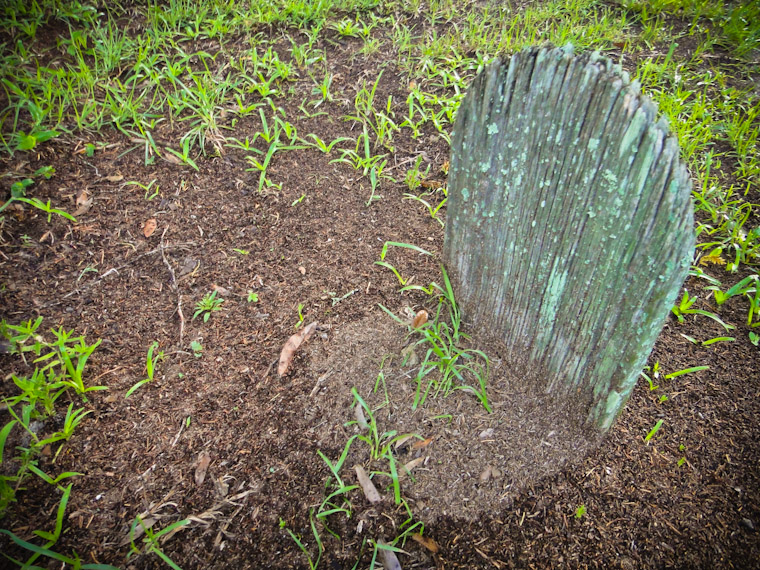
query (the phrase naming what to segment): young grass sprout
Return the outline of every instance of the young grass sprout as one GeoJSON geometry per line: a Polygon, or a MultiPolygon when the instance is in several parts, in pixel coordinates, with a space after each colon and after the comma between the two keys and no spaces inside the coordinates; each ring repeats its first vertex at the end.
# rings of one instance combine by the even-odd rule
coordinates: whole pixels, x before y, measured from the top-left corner
{"type": "Polygon", "coordinates": [[[419,334],[420,338],[413,345],[426,351],[415,378],[416,391],[412,409],[422,406],[429,395],[446,397],[456,390],[461,390],[475,395],[488,413],[492,411],[488,400],[486,387],[488,375],[488,358],[482,350],[460,347],[462,341],[469,340],[469,336],[461,331],[461,317],[446,270],[442,267],[444,287],[432,282],[428,288],[417,285],[406,285],[401,291],[419,290],[438,298],[438,303],[434,318],[414,329],[381,304],[380,307],[396,321],[409,327],[410,335],[419,334]],[[443,318],[444,307],[448,314],[448,323],[443,318]],[[471,377],[478,382],[476,387],[467,377],[471,377]]]}
{"type": "Polygon", "coordinates": [[[141,380],[132,386],[125,394],[125,399],[127,398],[135,391],[143,385],[154,380],[155,367],[158,361],[164,359],[164,352],[160,351],[154,355],[154,351],[158,348],[158,342],[154,342],[148,349],[146,360],[146,368],[147,378],[141,380]]]}

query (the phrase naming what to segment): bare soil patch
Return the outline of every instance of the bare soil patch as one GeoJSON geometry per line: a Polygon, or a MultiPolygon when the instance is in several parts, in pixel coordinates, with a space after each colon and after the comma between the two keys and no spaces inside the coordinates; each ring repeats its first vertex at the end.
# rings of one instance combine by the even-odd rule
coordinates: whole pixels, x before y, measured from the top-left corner
{"type": "MultiPolygon", "coordinates": [[[[110,387],[90,397],[88,418],[58,454],[42,456],[38,466],[49,473],[78,471],[58,551],[79,553],[84,560],[137,569],[165,567],[155,555],[127,558],[129,528],[137,515],[152,519],[157,529],[189,517],[192,522],[163,543],[163,551],[184,569],[309,568],[305,557],[285,529],[295,532],[315,555],[308,512],[323,501],[329,470],[316,451],[337,459],[353,434],[352,386],[375,408],[380,429],[417,434],[431,443],[415,450],[410,443],[395,452],[402,464],[424,457],[402,484],[413,517],[440,548],[436,553],[409,539],[404,545],[403,568],[753,568],[760,557],[760,440],[757,425],[760,409],[758,349],[747,340],[746,308],[739,302],[720,308],[721,317],[737,326],[734,342],[698,347],[681,335],[704,339],[722,335],[724,329],[709,319],[668,322],[649,361],[668,373],[699,364],[711,369],[662,381],[657,391],[640,382],[620,419],[601,442],[585,433],[570,413],[530,390],[524,373],[500,358],[497,343],[472,341],[493,358],[488,393],[495,412],[488,415],[473,396],[461,391],[411,411],[414,386],[399,356],[407,333],[378,308],[379,302],[398,314],[406,306],[417,310],[432,301],[419,293],[401,294],[394,274],[374,264],[385,241],[411,242],[432,252],[432,257],[394,249],[388,257],[401,274],[419,284],[440,281],[441,226],[417,203],[404,199],[405,184],[382,181],[379,200],[368,206],[369,186],[362,174],[309,148],[278,154],[267,174],[283,188],[262,194],[241,150],[198,160],[200,171],[160,161],[148,166],[132,142],[111,131],[92,135],[108,145],[88,158],[81,151],[84,139],[58,138],[33,155],[2,162],[1,170],[30,173],[42,166],[55,165],[56,176],[35,186],[35,195],[73,211],[77,192],[85,187],[95,201],[74,225],[27,208],[5,218],[0,231],[0,316],[12,323],[42,315],[46,331],[57,325],[103,342],[90,361],[87,377],[110,387]],[[298,353],[288,374],[279,379],[274,371],[281,347],[296,329],[299,304],[306,323],[317,321],[321,328],[298,353]],[[166,354],[155,379],[126,400],[123,394],[144,375],[145,353],[155,339],[166,354]],[[208,320],[191,319],[195,303],[216,286],[225,289],[223,309],[208,320]],[[127,180],[154,181],[161,192],[152,200],[127,180]],[[211,460],[201,485],[194,476],[204,454],[211,460]],[[157,230],[146,239],[142,229],[148,219],[156,219],[157,230]],[[665,422],[650,442],[643,440],[659,418],[665,422]],[[200,357],[190,347],[193,340],[204,346],[200,357]],[[258,302],[247,302],[248,290],[258,294],[258,302]],[[386,383],[374,391],[381,369],[386,383]]],[[[403,102],[409,89],[388,47],[366,59],[354,56],[355,44],[339,41],[324,45],[335,79],[336,100],[321,107],[327,114],[298,120],[299,134],[317,133],[326,140],[358,134],[342,118],[362,81],[385,69],[376,99],[403,102]]],[[[380,484],[384,502],[372,506],[360,492],[352,493],[353,517],[329,519],[340,540],[324,532],[324,568],[369,567],[372,539],[396,537],[411,514],[393,501],[392,491],[380,484]]],[[[30,481],[2,525],[24,538],[49,527],[60,497],[42,482],[30,481]]],[[[447,148],[429,124],[418,139],[398,135],[391,165],[399,179],[419,153],[431,167],[430,178],[442,181],[447,148]]],[[[310,94],[314,82],[306,76],[293,83],[295,96],[280,102],[289,118],[299,117],[297,101],[310,94]]],[[[2,397],[14,391],[9,375],[25,371],[19,360],[0,354],[3,371],[2,397]]],[[[372,465],[358,441],[345,464],[345,480],[354,484],[353,464],[372,465]]],[[[255,124],[242,120],[235,125],[237,137],[252,133],[255,124]]],[[[2,535],[0,549],[17,557],[24,554],[2,535]]],[[[690,280],[687,289],[698,293],[702,284],[690,280]]]]}

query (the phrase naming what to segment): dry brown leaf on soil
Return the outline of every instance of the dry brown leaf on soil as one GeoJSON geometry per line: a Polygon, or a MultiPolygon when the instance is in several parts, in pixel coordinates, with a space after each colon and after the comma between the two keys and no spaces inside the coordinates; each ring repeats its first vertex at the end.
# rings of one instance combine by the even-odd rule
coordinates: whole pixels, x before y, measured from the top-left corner
{"type": "Polygon", "coordinates": [[[431,443],[432,443],[433,439],[434,438],[430,437],[416,442],[412,445],[412,449],[416,450],[425,448],[426,447],[431,443]]]}
{"type": "Polygon", "coordinates": [[[119,546],[124,546],[144,535],[146,529],[150,529],[154,526],[158,519],[154,517],[150,516],[141,518],[138,524],[133,529],[130,525],[130,530],[125,538],[120,541],[119,546]]]}
{"type": "Polygon", "coordinates": [[[423,309],[418,311],[415,316],[412,322],[412,328],[416,329],[428,322],[428,312],[423,309]]]}
{"type": "Polygon", "coordinates": [[[387,548],[388,546],[382,539],[377,541],[377,545],[381,547],[377,550],[384,570],[402,570],[400,563],[394,551],[387,548]]]}
{"type": "Polygon", "coordinates": [[[154,233],[157,228],[157,220],[154,218],[152,218],[147,220],[144,224],[143,229],[143,233],[146,238],[149,238],[154,233]]]}
{"type": "Polygon", "coordinates": [[[175,165],[179,165],[183,164],[181,159],[174,155],[165,148],[165,152],[161,154],[161,158],[170,163],[175,165]]]}
{"type": "Polygon", "coordinates": [[[286,373],[292,361],[297,350],[314,332],[316,330],[317,322],[314,322],[303,328],[300,332],[295,334],[290,337],[283,347],[280,357],[278,367],[278,374],[281,378],[286,373]]]}
{"type": "Polygon", "coordinates": [[[366,497],[370,503],[375,504],[381,502],[382,498],[363,468],[361,465],[355,465],[354,469],[357,475],[357,479],[366,497]]]}
{"type": "Polygon", "coordinates": [[[367,421],[362,408],[361,403],[357,402],[355,408],[355,417],[357,421],[358,426],[363,430],[369,429],[369,425],[367,421]]]}
{"type": "Polygon", "coordinates": [[[424,462],[425,458],[424,456],[410,461],[405,464],[402,468],[399,473],[399,477],[402,477],[410,473],[415,468],[424,462]]]}
{"type": "Polygon", "coordinates": [[[232,296],[233,294],[231,291],[221,286],[214,284],[212,286],[212,290],[217,291],[220,295],[225,296],[232,296]]]}
{"type": "Polygon", "coordinates": [[[428,550],[434,554],[438,553],[439,547],[436,542],[432,538],[423,536],[420,534],[414,534],[410,537],[428,550]]]}
{"type": "Polygon", "coordinates": [[[195,472],[195,479],[196,485],[201,486],[204,482],[211,459],[210,454],[205,450],[200,453],[198,459],[198,463],[195,472]]]}
{"type": "Polygon", "coordinates": [[[410,434],[399,438],[394,444],[394,449],[399,450],[404,448],[406,444],[410,442],[411,440],[415,438],[415,435],[410,434]]]}
{"type": "Polygon", "coordinates": [[[414,366],[419,363],[419,358],[414,350],[416,345],[417,344],[413,343],[402,349],[401,354],[403,361],[403,365],[410,366],[414,366]]]}
{"type": "Polygon", "coordinates": [[[93,198],[90,192],[86,189],[82,189],[77,193],[76,200],[76,210],[71,214],[75,217],[80,216],[87,212],[91,207],[93,202],[93,198]]]}

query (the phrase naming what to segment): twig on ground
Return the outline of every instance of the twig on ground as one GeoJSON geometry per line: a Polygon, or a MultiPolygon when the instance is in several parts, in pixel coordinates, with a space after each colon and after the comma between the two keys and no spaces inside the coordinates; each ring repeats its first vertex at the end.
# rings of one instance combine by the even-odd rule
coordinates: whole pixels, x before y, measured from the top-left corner
{"type": "Polygon", "coordinates": [[[165,235],[168,230],[168,225],[164,230],[161,236],[160,241],[160,246],[159,246],[162,258],[170,273],[171,277],[171,281],[170,285],[173,290],[177,291],[177,285],[175,273],[173,268],[169,262],[165,254],[165,250],[164,239],[165,235]]]}
{"type": "Polygon", "coordinates": [[[161,236],[160,247],[162,258],[169,271],[171,278],[170,288],[174,291],[176,291],[178,296],[177,311],[180,320],[179,341],[179,346],[182,346],[183,338],[184,334],[185,320],[182,310],[182,296],[179,290],[177,283],[175,272],[171,264],[166,257],[165,252],[164,237],[168,229],[168,225],[164,230],[161,236]]]}

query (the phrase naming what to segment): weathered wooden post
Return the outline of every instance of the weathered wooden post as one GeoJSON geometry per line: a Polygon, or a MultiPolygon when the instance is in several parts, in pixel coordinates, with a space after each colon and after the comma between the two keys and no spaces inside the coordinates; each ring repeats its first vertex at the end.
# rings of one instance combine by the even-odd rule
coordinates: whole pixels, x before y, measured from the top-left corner
{"type": "Polygon", "coordinates": [[[508,62],[496,61],[475,79],[457,115],[452,146],[444,258],[466,321],[502,336],[508,348],[511,367],[519,367],[544,390],[563,397],[576,399],[588,422],[607,431],[629,396],[687,274],[695,245],[690,177],[679,157],[679,148],[665,121],[656,119],[656,108],[615,64],[597,54],[574,56],[570,48],[532,48],[514,55],[508,62]]]}

